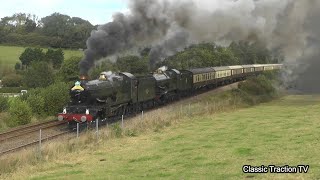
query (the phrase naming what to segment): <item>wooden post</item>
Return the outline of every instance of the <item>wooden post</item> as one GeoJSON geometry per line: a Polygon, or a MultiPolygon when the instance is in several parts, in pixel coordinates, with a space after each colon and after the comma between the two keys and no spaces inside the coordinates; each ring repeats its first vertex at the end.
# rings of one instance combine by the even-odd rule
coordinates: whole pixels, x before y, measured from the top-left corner
{"type": "Polygon", "coordinates": [[[77,138],[79,138],[79,123],[77,123],[77,138]]]}
{"type": "Polygon", "coordinates": [[[122,115],[122,119],[121,123],[122,121],[121,126],[123,130],[124,127],[124,115],[122,115]]]}
{"type": "Polygon", "coordinates": [[[39,138],[39,149],[41,153],[42,138],[42,129],[40,129],[39,138]]]}
{"type": "Polygon", "coordinates": [[[96,128],[97,140],[99,137],[99,127],[98,120],[100,119],[96,119],[96,128]]]}

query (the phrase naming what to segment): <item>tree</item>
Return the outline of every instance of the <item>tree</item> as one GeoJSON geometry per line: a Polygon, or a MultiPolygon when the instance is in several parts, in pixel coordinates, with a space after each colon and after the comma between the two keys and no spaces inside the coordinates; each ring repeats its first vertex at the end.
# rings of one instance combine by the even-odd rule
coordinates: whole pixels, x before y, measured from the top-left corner
{"type": "Polygon", "coordinates": [[[146,58],[140,58],[137,56],[125,56],[120,58],[119,57],[116,63],[117,66],[120,71],[125,72],[129,72],[133,74],[143,74],[148,72],[148,59],[146,58]]]}
{"type": "Polygon", "coordinates": [[[42,31],[46,36],[57,36],[62,37],[70,26],[71,24],[71,17],[67,15],[65,15],[58,13],[54,13],[49,16],[47,16],[41,19],[42,25],[43,26],[42,31]]]}
{"type": "Polygon", "coordinates": [[[23,78],[23,82],[27,87],[32,88],[41,87],[45,87],[53,83],[54,78],[53,75],[53,71],[51,67],[45,62],[33,62],[31,66],[25,73],[23,78]]]}
{"type": "Polygon", "coordinates": [[[218,48],[217,54],[218,53],[219,64],[216,64],[216,66],[225,66],[234,65],[238,65],[239,63],[238,59],[234,56],[233,52],[228,48],[226,48],[220,47],[222,48],[218,48]]]}
{"type": "Polygon", "coordinates": [[[65,82],[74,81],[78,79],[79,79],[79,64],[82,58],[74,56],[68,59],[63,62],[62,66],[59,71],[59,75],[62,79],[65,82]]]}
{"type": "Polygon", "coordinates": [[[22,69],[21,64],[22,63],[17,62],[15,65],[15,70],[17,71],[22,69]]]}
{"type": "Polygon", "coordinates": [[[24,64],[27,68],[33,61],[41,62],[39,61],[44,61],[45,59],[45,54],[42,49],[38,48],[26,48],[24,52],[21,54],[19,58],[23,66],[24,64]]]}
{"type": "Polygon", "coordinates": [[[56,50],[52,49],[48,49],[45,55],[45,57],[46,61],[52,63],[53,67],[53,68],[57,69],[60,68],[62,63],[64,59],[64,54],[62,50],[63,49],[58,49],[56,50]]]}
{"type": "Polygon", "coordinates": [[[58,13],[54,13],[49,16],[47,16],[41,19],[42,24],[43,28],[42,29],[42,33],[47,36],[54,37],[58,37],[62,39],[61,47],[81,48],[85,47],[85,43],[87,39],[90,35],[90,33],[93,29],[93,25],[89,22],[80,18],[76,17],[72,17],[72,19],[70,16],[58,13]]]}
{"type": "Polygon", "coordinates": [[[36,31],[34,30],[38,27],[37,26],[36,22],[29,18],[27,18],[25,24],[25,32],[30,33],[34,31],[36,31]]]}
{"type": "Polygon", "coordinates": [[[82,19],[78,17],[71,17],[67,15],[56,13],[54,13],[49,16],[43,18],[39,21],[37,16],[29,14],[23,13],[17,13],[13,15],[1,18],[0,25],[0,43],[13,44],[11,45],[34,46],[43,46],[57,48],[85,48],[87,39],[90,35],[91,31],[95,28],[89,21],[82,19]]]}

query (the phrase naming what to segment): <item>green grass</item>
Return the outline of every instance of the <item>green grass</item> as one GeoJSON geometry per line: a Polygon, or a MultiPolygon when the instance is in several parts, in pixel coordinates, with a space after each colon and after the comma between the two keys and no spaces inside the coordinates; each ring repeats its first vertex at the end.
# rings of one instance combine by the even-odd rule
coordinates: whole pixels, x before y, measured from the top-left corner
{"type": "MultiPolygon", "coordinates": [[[[21,54],[25,49],[25,47],[7,46],[0,46],[0,74],[1,76],[1,72],[5,72],[9,71],[9,72],[13,70],[14,69],[14,65],[18,62],[20,62],[19,58],[21,54]]],[[[64,50],[64,56],[66,60],[72,56],[83,56],[83,52],[82,51],[74,50],[64,50]]],[[[44,49],[45,52],[46,50],[46,48],[42,48],[44,49]]]]}
{"type": "Polygon", "coordinates": [[[135,137],[127,137],[102,141],[102,143],[85,147],[80,150],[40,164],[17,171],[13,176],[14,178],[43,179],[82,179],[86,176],[90,179],[159,179],[163,178],[174,179],[242,179],[246,178],[267,179],[320,179],[320,142],[320,126],[319,122],[320,112],[320,96],[288,96],[279,100],[254,107],[216,114],[205,114],[186,117],[178,123],[155,132],[148,131],[135,137]],[[244,164],[255,165],[292,165],[307,164],[311,166],[308,174],[242,174],[242,168],[244,164]]]}

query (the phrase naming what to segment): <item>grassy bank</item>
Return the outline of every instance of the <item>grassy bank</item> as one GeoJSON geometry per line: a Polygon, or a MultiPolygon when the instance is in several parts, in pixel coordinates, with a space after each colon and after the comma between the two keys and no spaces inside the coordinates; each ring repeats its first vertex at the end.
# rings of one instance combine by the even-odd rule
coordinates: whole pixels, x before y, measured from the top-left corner
{"type": "MultiPolygon", "coordinates": [[[[41,158],[33,151],[26,151],[13,156],[18,159],[15,164],[20,170],[14,170],[12,174],[5,174],[0,178],[17,179],[21,178],[40,179],[77,179],[87,177],[94,179],[126,179],[155,178],[186,179],[236,179],[250,177],[271,179],[278,178],[283,179],[316,178],[320,176],[320,166],[317,152],[320,147],[318,140],[320,138],[318,120],[320,114],[319,107],[320,96],[288,96],[276,101],[249,108],[238,108],[240,102],[218,99],[226,93],[217,96],[209,93],[192,99],[177,103],[168,107],[156,110],[146,114],[143,119],[138,117],[126,122],[123,132],[117,125],[100,131],[100,138],[97,142],[94,132],[89,132],[78,140],[66,141],[62,143],[53,142],[44,147],[41,158]],[[271,164],[282,165],[290,165],[307,164],[311,166],[308,174],[243,174],[241,169],[244,164],[257,165],[267,165],[271,164]],[[237,105],[229,108],[231,104],[237,105]],[[190,112],[188,102],[192,110],[190,112]],[[27,166],[24,162],[29,162],[27,166]]],[[[4,168],[4,164],[9,165],[6,161],[12,157],[8,157],[0,160],[2,171],[10,172],[10,167],[4,168]]]]}

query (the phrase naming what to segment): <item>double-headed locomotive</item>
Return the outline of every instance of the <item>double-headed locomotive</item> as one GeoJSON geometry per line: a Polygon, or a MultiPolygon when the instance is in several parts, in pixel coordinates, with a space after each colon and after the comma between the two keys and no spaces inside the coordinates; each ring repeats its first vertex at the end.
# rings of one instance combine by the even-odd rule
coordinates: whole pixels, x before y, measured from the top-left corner
{"type": "Polygon", "coordinates": [[[256,75],[266,71],[278,70],[282,68],[282,64],[255,64],[251,65],[245,65],[201,68],[185,70],[181,70],[160,68],[152,75],[137,77],[129,73],[124,72],[115,74],[108,72],[102,72],[97,80],[76,82],[74,87],[70,91],[71,102],[64,108],[62,113],[58,114],[58,120],[63,120],[68,121],[70,125],[77,123],[90,123],[99,120],[105,120],[110,117],[118,116],[132,113],[161,104],[165,104],[167,102],[193,93],[202,88],[211,88],[238,81],[242,80],[250,76],[256,75]]]}

